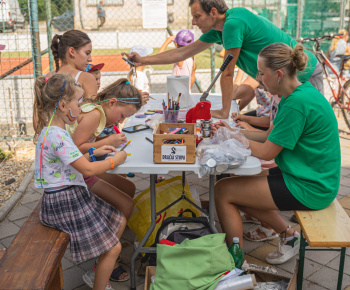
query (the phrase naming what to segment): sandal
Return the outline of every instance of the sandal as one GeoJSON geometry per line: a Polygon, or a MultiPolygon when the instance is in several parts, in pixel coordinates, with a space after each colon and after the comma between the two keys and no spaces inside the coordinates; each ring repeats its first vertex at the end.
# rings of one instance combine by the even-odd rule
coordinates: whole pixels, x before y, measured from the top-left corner
{"type": "Polygon", "coordinates": [[[130,276],[125,269],[120,265],[118,267],[114,269],[110,277],[110,280],[114,282],[121,282],[128,281],[130,278],[130,276]],[[124,273],[127,273],[128,275],[125,277],[121,279],[120,280],[120,276],[124,273]]]}
{"type": "Polygon", "coordinates": [[[258,226],[256,229],[243,233],[244,238],[250,241],[256,242],[260,242],[274,239],[280,236],[272,229],[269,229],[265,228],[262,226],[258,226]],[[259,233],[264,233],[266,237],[261,237],[259,233]]]}
{"type": "Polygon", "coordinates": [[[260,224],[259,220],[253,217],[248,215],[248,214],[243,213],[241,214],[242,222],[245,223],[252,223],[257,224],[261,225],[260,224]]]}

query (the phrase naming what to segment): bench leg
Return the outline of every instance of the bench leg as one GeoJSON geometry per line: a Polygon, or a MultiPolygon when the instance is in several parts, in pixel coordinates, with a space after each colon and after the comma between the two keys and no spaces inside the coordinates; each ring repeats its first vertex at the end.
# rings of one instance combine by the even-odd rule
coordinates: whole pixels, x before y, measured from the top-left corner
{"type": "Polygon", "coordinates": [[[300,236],[300,241],[299,258],[299,262],[297,280],[297,290],[302,290],[303,278],[304,263],[305,253],[306,241],[303,236],[302,229],[300,232],[301,238],[300,236]]]}
{"type": "Polygon", "coordinates": [[[344,268],[345,258],[346,248],[342,247],[344,248],[341,248],[340,262],[339,269],[338,279],[337,290],[341,290],[343,276],[344,268]]]}
{"type": "Polygon", "coordinates": [[[62,267],[61,262],[59,266],[60,267],[58,267],[50,284],[47,289],[52,290],[62,290],[63,288],[63,278],[62,267]]]}

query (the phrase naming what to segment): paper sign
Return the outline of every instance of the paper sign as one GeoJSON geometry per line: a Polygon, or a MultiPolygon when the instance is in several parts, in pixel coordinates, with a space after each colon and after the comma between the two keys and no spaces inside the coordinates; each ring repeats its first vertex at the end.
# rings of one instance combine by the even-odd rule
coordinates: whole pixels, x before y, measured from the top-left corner
{"type": "Polygon", "coordinates": [[[143,28],[153,28],[151,29],[160,28],[166,28],[167,26],[167,4],[166,0],[142,0],[142,10],[143,24],[143,28]]]}
{"type": "Polygon", "coordinates": [[[162,145],[161,148],[161,162],[172,162],[176,163],[177,162],[181,163],[182,162],[186,162],[186,146],[176,146],[162,145]]]}

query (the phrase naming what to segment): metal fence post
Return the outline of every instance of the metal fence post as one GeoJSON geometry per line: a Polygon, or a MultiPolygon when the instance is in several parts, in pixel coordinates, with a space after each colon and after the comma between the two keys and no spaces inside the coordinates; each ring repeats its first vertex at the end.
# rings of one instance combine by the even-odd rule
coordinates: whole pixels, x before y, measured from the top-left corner
{"type": "Polygon", "coordinates": [[[44,1],[45,5],[45,9],[46,13],[45,12],[46,18],[47,37],[49,52],[49,61],[50,71],[53,71],[54,69],[54,60],[52,52],[52,50],[50,49],[52,37],[52,33],[51,16],[51,0],[46,0],[44,1]]]}
{"type": "Polygon", "coordinates": [[[42,65],[40,51],[40,41],[39,28],[38,9],[37,0],[29,0],[29,12],[30,30],[31,34],[32,50],[33,65],[34,73],[34,77],[35,79],[40,76],[42,75],[42,65]]]}
{"type": "Polygon", "coordinates": [[[344,24],[345,12],[345,8],[346,4],[344,0],[341,0],[340,7],[340,17],[339,26],[339,30],[344,28],[344,24]]]}
{"type": "Polygon", "coordinates": [[[298,4],[297,17],[297,26],[296,37],[299,38],[302,31],[303,12],[302,14],[303,10],[303,0],[298,0],[298,4]]]}
{"type": "MultiPolygon", "coordinates": [[[[210,46],[211,65],[211,80],[212,82],[215,77],[215,48],[213,44],[212,46],[210,46]]],[[[215,93],[215,84],[214,84],[211,90],[212,93],[215,93]]]]}

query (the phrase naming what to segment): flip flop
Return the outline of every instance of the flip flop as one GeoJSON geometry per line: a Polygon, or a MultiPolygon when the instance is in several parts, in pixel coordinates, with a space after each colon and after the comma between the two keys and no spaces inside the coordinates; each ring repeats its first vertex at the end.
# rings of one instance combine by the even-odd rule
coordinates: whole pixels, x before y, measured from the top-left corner
{"type": "Polygon", "coordinates": [[[251,231],[245,232],[243,233],[243,237],[248,240],[251,241],[256,242],[260,242],[270,240],[272,240],[280,236],[272,229],[268,229],[261,226],[258,226],[257,228],[251,231]],[[266,236],[265,238],[261,237],[258,232],[259,231],[265,234],[266,236]],[[249,233],[249,237],[248,235],[249,233]]]}
{"type": "Polygon", "coordinates": [[[121,282],[128,281],[130,278],[130,276],[125,269],[120,265],[118,267],[114,269],[110,277],[110,281],[117,282],[121,282]],[[127,273],[128,275],[125,277],[121,279],[118,278],[124,273],[127,273]]]}

